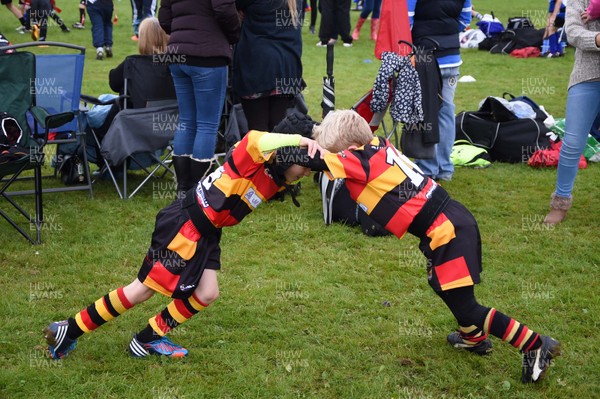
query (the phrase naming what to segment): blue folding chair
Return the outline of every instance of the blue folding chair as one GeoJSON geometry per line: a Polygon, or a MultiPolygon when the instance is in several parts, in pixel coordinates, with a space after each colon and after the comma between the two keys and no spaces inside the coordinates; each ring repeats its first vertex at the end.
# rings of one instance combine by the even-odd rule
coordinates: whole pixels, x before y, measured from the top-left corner
{"type": "Polygon", "coordinates": [[[74,116],[73,112],[67,112],[51,115],[44,109],[36,105],[35,74],[35,55],[29,52],[17,52],[8,54],[0,54],[0,108],[12,116],[21,130],[17,144],[20,148],[18,157],[11,157],[0,163],[0,200],[4,200],[23,218],[19,221],[10,213],[8,208],[0,208],[0,215],[24,237],[33,244],[41,243],[41,229],[44,219],[42,197],[42,167],[44,160],[44,147],[50,131],[68,123],[73,120],[74,116]],[[27,170],[33,170],[34,190],[18,192],[9,190],[17,180],[21,180],[21,174],[27,170]],[[30,193],[34,195],[35,209],[33,215],[29,212],[12,197],[19,193],[30,193]],[[27,113],[30,113],[37,122],[30,128],[27,122],[27,113]],[[25,227],[22,219],[30,225],[25,227]]]}
{"type": "MultiPolygon", "coordinates": [[[[76,152],[81,155],[82,177],[81,184],[67,186],[44,188],[42,192],[60,192],[80,190],[89,190],[90,197],[93,197],[93,188],[85,149],[86,139],[85,132],[81,124],[80,111],[80,101],[84,67],[85,47],[65,43],[51,42],[34,42],[10,46],[4,49],[22,49],[26,48],[30,51],[35,50],[35,75],[34,84],[36,105],[45,109],[50,114],[57,114],[65,112],[72,112],[76,117],[70,122],[51,130],[46,140],[46,145],[57,145],[57,150],[54,159],[54,177],[69,153],[61,154],[58,149],[69,148],[75,151],[79,148],[83,150],[76,152]],[[57,49],[61,51],[65,49],[76,51],[75,53],[59,54],[50,54],[46,52],[57,49]]],[[[11,195],[32,194],[31,189],[26,191],[12,192],[11,195]]],[[[28,125],[33,126],[33,118],[28,114],[28,125]]],[[[42,132],[45,130],[38,125],[37,131],[42,132]]]]}

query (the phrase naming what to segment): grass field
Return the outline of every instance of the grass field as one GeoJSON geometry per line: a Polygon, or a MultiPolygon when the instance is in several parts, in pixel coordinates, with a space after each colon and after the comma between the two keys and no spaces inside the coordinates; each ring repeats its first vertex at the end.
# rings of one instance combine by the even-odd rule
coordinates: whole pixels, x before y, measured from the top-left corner
{"type": "MultiPolygon", "coordinates": [[[[0,348],[0,398],[277,398],[394,398],[398,399],[521,398],[596,398],[600,396],[599,275],[600,262],[597,195],[600,169],[594,164],[579,173],[574,192],[575,204],[564,224],[551,229],[542,224],[556,176],[556,169],[535,170],[524,164],[496,164],[485,170],[459,169],[445,188],[476,215],[483,240],[484,274],[476,291],[479,302],[507,313],[536,330],[562,341],[564,355],[552,366],[546,380],[532,387],[519,383],[521,357],[516,349],[493,338],[494,353],[486,358],[459,352],[446,344],[446,335],[456,327],[453,316],[426,284],[425,263],[414,238],[367,238],[358,230],[339,225],[324,227],[318,190],[309,178],[302,182],[301,208],[297,209],[289,201],[266,203],[239,225],[225,231],[222,242],[221,299],[172,333],[173,340],[191,349],[188,358],[176,361],[161,359],[133,360],[125,352],[132,335],[169,302],[159,295],[79,340],[77,351],[61,362],[46,359],[41,331],[51,321],[68,318],[109,291],[130,282],[136,274],[149,243],[156,213],[169,202],[165,197],[167,179],[150,185],[130,201],[120,201],[109,182],[98,182],[91,200],[85,192],[49,194],[44,197],[46,221],[42,245],[31,246],[2,220],[0,226],[0,348]]],[[[507,92],[529,95],[556,117],[564,116],[567,83],[574,59],[572,47],[561,59],[518,59],[471,50],[464,52],[461,74],[474,76],[478,82],[459,84],[456,94],[457,111],[475,109],[482,98],[507,92]]],[[[115,58],[96,62],[89,28],[64,34],[54,26],[48,40],[67,41],[88,46],[83,92],[96,95],[108,92],[107,72],[134,51],[129,3],[118,1],[119,22],[115,27],[115,58]]],[[[378,68],[371,41],[366,39],[368,25],[363,28],[363,37],[351,48],[336,47],[335,75],[337,108],[348,108],[370,87],[378,68]]],[[[305,26],[303,55],[308,104],[312,115],[318,118],[326,54],[305,26]]],[[[547,1],[480,1],[476,5],[481,12],[493,11],[505,23],[510,16],[526,15],[541,27],[547,1]]],[[[16,43],[28,39],[15,33],[17,21],[2,7],[0,14],[0,30],[16,43]]],[[[68,25],[76,21],[77,2],[58,2],[68,25]]],[[[19,199],[31,210],[31,198],[19,199]]],[[[50,179],[45,185],[61,184],[50,179]]]]}

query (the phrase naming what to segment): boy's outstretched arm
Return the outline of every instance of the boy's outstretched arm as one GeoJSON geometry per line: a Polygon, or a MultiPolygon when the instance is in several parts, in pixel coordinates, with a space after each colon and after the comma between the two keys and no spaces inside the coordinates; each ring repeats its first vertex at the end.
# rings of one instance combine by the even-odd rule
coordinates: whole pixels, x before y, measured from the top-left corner
{"type": "Polygon", "coordinates": [[[283,147],[288,147],[295,148],[302,147],[306,149],[306,153],[311,157],[314,157],[317,152],[324,153],[326,152],[313,140],[297,134],[267,133],[260,138],[258,145],[261,152],[270,152],[283,147]]]}

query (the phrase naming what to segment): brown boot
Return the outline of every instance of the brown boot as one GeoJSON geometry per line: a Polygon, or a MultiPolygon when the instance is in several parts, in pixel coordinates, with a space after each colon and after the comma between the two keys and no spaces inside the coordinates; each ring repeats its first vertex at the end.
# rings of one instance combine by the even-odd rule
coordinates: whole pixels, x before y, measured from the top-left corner
{"type": "Polygon", "coordinates": [[[353,40],[358,40],[359,38],[359,33],[362,27],[362,26],[366,20],[365,18],[361,18],[359,17],[357,24],[354,30],[353,31],[352,36],[353,40]]]}
{"type": "Polygon", "coordinates": [[[371,39],[375,41],[376,41],[378,37],[378,33],[379,29],[380,21],[377,17],[376,19],[371,19],[371,39]]]}
{"type": "Polygon", "coordinates": [[[544,223],[550,225],[555,225],[563,221],[566,216],[567,212],[572,206],[572,196],[568,197],[562,197],[555,194],[557,193],[552,193],[551,198],[550,207],[551,209],[544,219],[544,223]]]}

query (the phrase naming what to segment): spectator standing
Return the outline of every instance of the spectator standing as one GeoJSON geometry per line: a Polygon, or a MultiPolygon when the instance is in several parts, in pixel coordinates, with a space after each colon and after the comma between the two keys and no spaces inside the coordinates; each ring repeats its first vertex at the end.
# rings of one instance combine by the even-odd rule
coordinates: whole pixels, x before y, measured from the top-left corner
{"type": "Polygon", "coordinates": [[[167,52],[176,92],[179,109],[179,124],[175,134],[173,163],[176,171],[178,195],[182,195],[193,186],[205,175],[213,161],[218,128],[225,98],[228,78],[228,67],[232,59],[232,45],[238,42],[240,31],[240,22],[234,0],[216,0],[199,2],[194,0],[162,0],[159,12],[159,20],[162,27],[170,36],[167,52]]]}
{"type": "Polygon", "coordinates": [[[320,0],[321,14],[321,19],[319,33],[320,40],[316,45],[322,47],[336,42],[337,32],[340,35],[345,47],[352,47],[352,37],[350,34],[351,25],[350,24],[350,12],[351,0],[320,0]]]}
{"type": "Polygon", "coordinates": [[[572,205],[572,193],[576,176],[578,171],[578,162],[586,144],[588,135],[595,119],[600,112],[600,20],[587,20],[585,11],[589,0],[571,0],[566,11],[566,31],[569,38],[569,43],[575,47],[575,61],[570,78],[566,107],[565,133],[560,152],[555,190],[551,197],[550,210],[543,223],[554,225],[561,222],[572,205]]]}
{"type": "Polygon", "coordinates": [[[408,0],[408,9],[412,35],[414,46],[428,48],[437,48],[434,52],[439,64],[443,84],[442,91],[443,102],[439,114],[440,141],[435,146],[435,155],[433,159],[416,159],[415,162],[424,174],[436,180],[451,180],[454,170],[454,166],[450,158],[451,151],[455,138],[455,114],[454,96],[459,74],[459,66],[461,65],[459,33],[469,26],[471,19],[471,0],[408,0]]]}
{"type": "Polygon", "coordinates": [[[137,41],[139,37],[139,27],[142,20],[148,17],[154,17],[156,13],[157,5],[157,0],[131,0],[132,14],[132,22],[134,34],[131,39],[137,41]]]}
{"type": "Polygon", "coordinates": [[[377,40],[377,38],[379,27],[379,20],[382,0],[365,0],[362,11],[357,22],[357,24],[352,34],[353,40],[359,40],[359,34],[363,24],[365,23],[369,15],[372,11],[371,20],[371,40],[377,40]]]}
{"type": "Polygon", "coordinates": [[[302,43],[300,18],[302,4],[301,0],[237,0],[236,4],[243,17],[240,40],[235,49],[233,68],[233,90],[240,98],[249,129],[269,131],[286,116],[287,109],[293,106],[294,97],[301,92],[305,86],[302,76],[302,43]]]}

